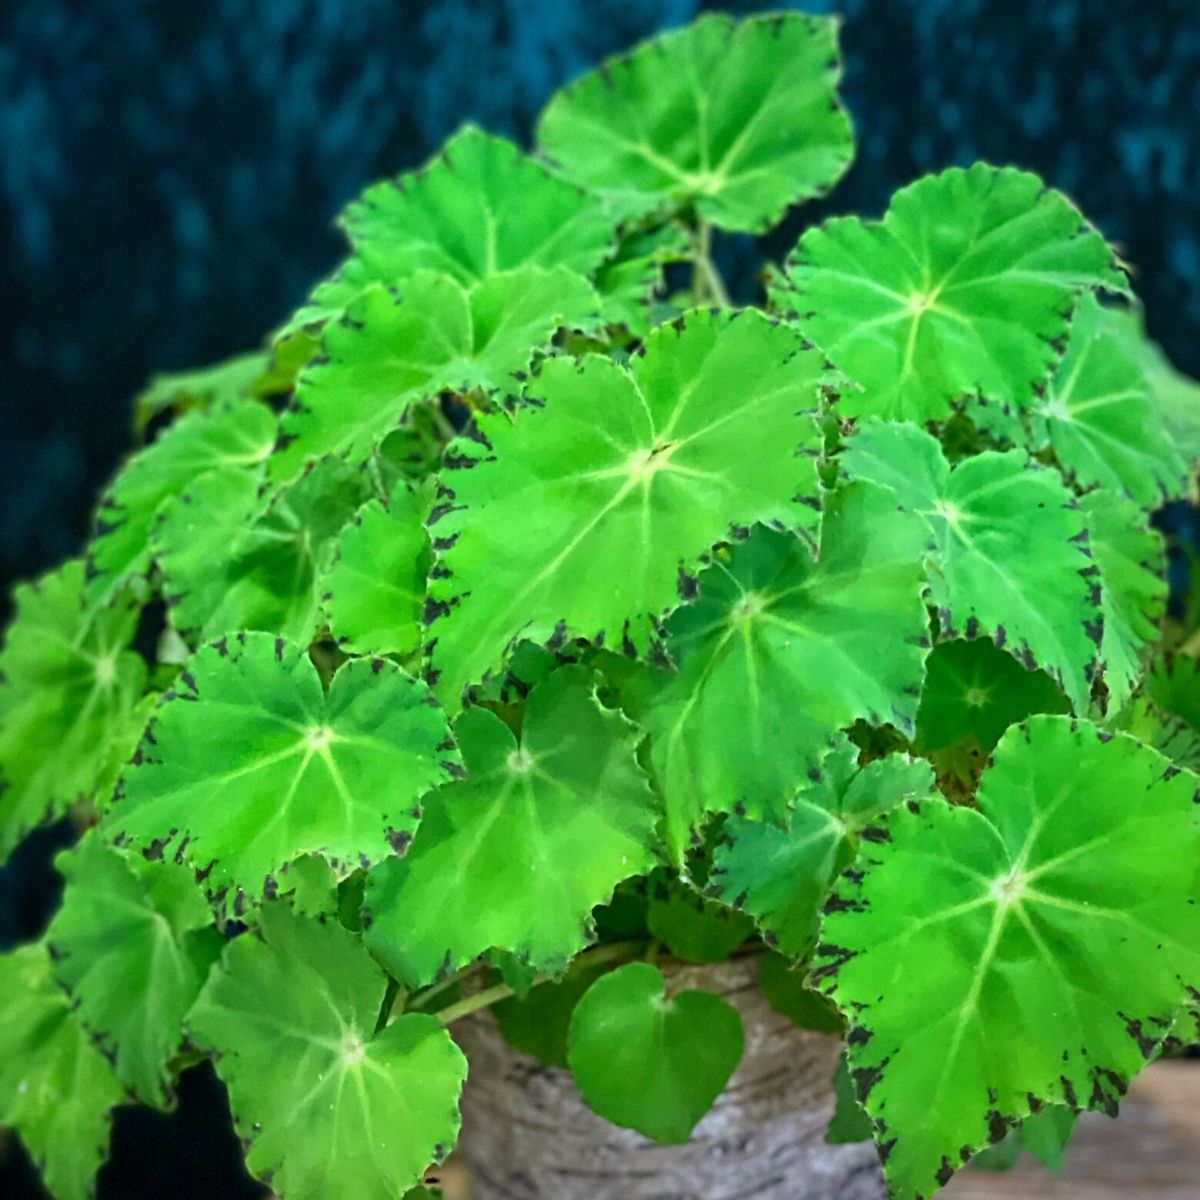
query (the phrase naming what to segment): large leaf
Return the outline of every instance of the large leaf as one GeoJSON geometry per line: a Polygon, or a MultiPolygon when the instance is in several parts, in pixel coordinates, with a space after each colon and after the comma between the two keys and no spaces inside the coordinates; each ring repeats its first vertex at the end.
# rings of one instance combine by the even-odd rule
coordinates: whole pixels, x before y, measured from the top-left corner
{"type": "Polygon", "coordinates": [[[671,845],[682,854],[693,830],[706,812],[742,812],[753,817],[783,819],[800,784],[822,757],[833,734],[859,719],[892,725],[912,736],[929,638],[920,562],[930,532],[918,517],[899,511],[895,497],[884,488],[858,483],[839,489],[828,502],[817,563],[797,537],[761,528],[700,577],[699,599],[668,621],[666,646],[679,665],[678,674],[661,676],[641,718],[649,731],[655,772],[666,802],[671,845]]]}
{"type": "Polygon", "coordinates": [[[220,949],[221,939],[212,927],[212,915],[190,872],[169,862],[150,863],[126,858],[89,833],[78,847],[59,856],[56,865],[67,881],[62,904],[45,936],[54,960],[54,977],[68,989],[75,1003],[77,1018],[93,1033],[110,1058],[118,1078],[142,1103],[163,1105],[171,1098],[168,1062],[182,1042],[182,1022],[220,949]]]}
{"type": "Polygon", "coordinates": [[[41,1173],[45,1186],[57,1200],[89,1200],[94,1194],[94,1177],[107,1153],[111,1108],[123,1100],[123,1091],[110,1066],[71,1013],[68,999],[51,977],[49,956],[41,943],[24,946],[0,958],[0,1124],[17,1130],[41,1173]]]}
{"type": "Polygon", "coordinates": [[[956,402],[976,397],[1009,417],[1028,406],[1059,354],[1078,293],[1085,287],[1125,290],[1124,279],[1109,248],[1068,200],[1030,173],[978,163],[968,169],[955,168],[922,179],[897,193],[881,222],[838,217],[805,233],[786,264],[786,277],[773,297],[777,305],[795,311],[802,327],[863,390],[843,392],[838,409],[848,416],[869,415],[922,422],[947,418],[956,402]]]}
{"type": "Polygon", "coordinates": [[[16,616],[0,653],[0,860],[4,859],[29,828],[63,813],[72,802],[93,798],[111,760],[131,753],[141,726],[135,713],[148,675],[144,661],[129,648],[138,622],[138,606],[129,594],[121,595],[114,603],[87,616],[84,611],[84,564],[75,559],[34,583],[19,585],[15,591],[16,616]]]}
{"type": "Polygon", "coordinates": [[[1154,404],[1144,370],[1123,334],[1122,326],[1129,318],[1124,313],[1103,307],[1093,294],[1084,294],[1072,323],[1066,353],[1044,394],[1037,401],[1032,415],[1036,447],[1051,446],[1060,464],[1084,486],[1095,484],[1126,493],[1143,506],[1151,507],[1182,494],[1188,463],[1175,445],[1171,432],[1154,404]]]}
{"type": "Polygon", "coordinates": [[[1056,472],[1030,463],[1023,451],[980,453],[951,469],[936,439],[915,426],[868,421],[850,441],[841,462],[849,475],[890,486],[905,507],[925,517],[937,543],[928,574],[930,599],[939,612],[943,634],[987,635],[1030,668],[1041,667],[1057,681],[1079,711],[1087,706],[1091,673],[1101,638],[1100,595],[1079,506],[1056,472]]]}
{"type": "Polygon", "coordinates": [[[201,1047],[218,1055],[216,1068],[228,1087],[236,1130],[248,1143],[247,1166],[285,1200],[367,1200],[400,1195],[421,1180],[426,1166],[447,1156],[459,1129],[458,1101],[467,1063],[448,1033],[432,1016],[409,1013],[376,1032],[388,982],[355,937],[335,922],[322,923],[270,905],[262,913],[261,937],[242,936],[230,944],[187,1020],[191,1034],[201,1047]]]}
{"type": "Polygon", "coordinates": [[[386,504],[373,498],[358,511],[339,537],[336,560],[320,581],[322,603],[338,645],[351,652],[411,654],[419,645],[421,634],[420,618],[429,564],[429,541],[423,522],[429,508],[422,494],[402,479],[395,484],[386,504]]]}
{"type": "Polygon", "coordinates": [[[853,155],[851,123],[836,97],[840,68],[835,20],[789,13],[735,22],[725,15],[706,15],[683,30],[665,33],[608,62],[554,95],[542,116],[537,131],[539,144],[575,178],[601,193],[619,213],[671,213],[693,207],[700,218],[724,229],[761,233],[779,221],[788,205],[825,193],[842,176],[853,155]]]}
{"type": "Polygon", "coordinates": [[[155,857],[172,850],[176,859],[205,872],[209,892],[238,907],[241,892],[254,899],[281,891],[280,869],[304,853],[322,856],[343,877],[387,856],[417,828],[421,795],[460,770],[443,714],[430,704],[427,688],[384,659],[352,659],[335,673],[327,695],[304,648],[263,633],[246,633],[204,647],[191,658],[155,717],[135,762],[122,776],[117,799],[106,818],[106,833],[155,857]]]}
{"type": "Polygon", "coordinates": [[[986,637],[971,641],[959,639],[937,644],[927,661],[927,673],[917,718],[917,746],[922,752],[939,751],[972,738],[982,752],[989,754],[1008,727],[1036,713],[1060,713],[1068,711],[1068,701],[1045,672],[1025,668],[986,637]]]}
{"type": "Polygon", "coordinates": [[[261,471],[213,471],[194,480],[186,490],[163,504],[153,535],[153,546],[164,579],[163,587],[174,627],[194,642],[231,632],[256,628],[307,643],[315,634],[321,612],[321,574],[330,566],[338,535],[370,491],[367,475],[335,460],[325,460],[285,490],[270,497],[263,489],[261,471]]]}
{"type": "Polygon", "coordinates": [[[298,377],[293,402],[281,417],[278,452],[267,462],[271,479],[281,483],[297,476],[306,462],[330,453],[361,463],[416,403],[444,391],[465,393],[477,388],[486,393],[517,390],[517,380],[562,325],[586,325],[595,321],[600,303],[589,282],[566,268],[523,267],[467,286],[449,275],[427,270],[416,272],[393,290],[374,284],[349,304],[344,315],[324,329],[320,352],[298,377]]]}
{"type": "Polygon", "coordinates": [[[649,784],[634,755],[639,734],[620,713],[599,706],[590,672],[581,667],[564,667],[530,692],[519,740],[497,715],[482,706],[466,710],[454,725],[464,757],[468,776],[428,797],[424,820],[405,856],[380,864],[369,876],[366,903],[371,920],[366,942],[392,971],[411,984],[425,984],[494,947],[512,952],[531,968],[560,972],[591,937],[591,909],[608,901],[617,883],[653,867],[654,827],[659,815],[649,784]]]}
{"type": "Polygon", "coordinates": [[[805,347],[796,334],[756,313],[692,312],[676,325],[653,330],[628,370],[601,356],[548,361],[529,387],[531,402],[512,418],[502,413],[480,415],[470,436],[452,444],[443,478],[444,500],[431,527],[438,560],[431,577],[432,665],[444,703],[457,705],[465,685],[482,681],[518,636],[539,641],[579,635],[636,653],[647,649],[655,619],[693,595],[695,570],[715,543],[760,521],[791,529],[811,525],[819,507],[816,462],[821,437],[813,416],[824,375],[823,356],[805,347]]]}
{"type": "Polygon", "coordinates": [[[371,283],[398,284],[422,268],[443,272],[467,286],[498,273],[522,267],[566,267],[581,275],[589,275],[608,254],[615,239],[614,223],[595,197],[551,173],[541,161],[525,155],[509,140],[466,126],[450,138],[438,155],[420,170],[371,185],[340,217],[355,252],[330,280],[318,286],[309,304],[296,315],[288,328],[328,317],[344,307],[347,301],[371,283]]]}
{"type": "Polygon", "coordinates": [[[649,963],[630,963],[599,978],[575,1006],[569,1029],[568,1060],[576,1084],[586,1104],[606,1119],[663,1143],[687,1142],[693,1128],[723,1089],[743,1054],[744,1032],[740,1015],[724,998],[698,990],[679,991],[668,998],[663,974],[649,963]]]}
{"type": "Polygon", "coordinates": [[[812,949],[821,908],[837,874],[852,861],[864,830],[874,826],[880,815],[905,802],[926,799],[934,789],[933,775],[928,763],[896,754],[858,768],[858,749],[843,735],[798,792],[784,825],[733,817],[724,824],[725,838],[716,851],[708,888],[714,896],[754,916],[769,943],[790,958],[802,958],[812,949]]]}
{"type": "Polygon", "coordinates": [[[1200,812],[1193,800],[1200,780],[1129,737],[1103,735],[1091,725],[1061,717],[1037,717],[1005,734],[981,783],[977,808],[934,802],[898,809],[883,821],[853,873],[844,874],[823,921],[814,974],[853,1024],[848,1039],[851,1067],[886,1160],[885,1169],[897,1200],[930,1196],[969,1156],[1045,1103],[1115,1112],[1119,1096],[1167,1032],[1185,997],[1200,984],[1200,812]]]}
{"type": "Polygon", "coordinates": [[[1159,637],[1159,625],[1165,612],[1167,593],[1165,544],[1161,535],[1150,527],[1146,516],[1134,503],[1112,492],[1094,491],[1081,500],[1089,532],[1090,542],[1100,573],[1102,592],[1103,632],[1101,647],[1110,710],[1120,709],[1128,699],[1143,674],[1143,658],[1159,637]]]}
{"type": "Polygon", "coordinates": [[[157,510],[163,500],[184,490],[197,477],[209,471],[250,467],[267,457],[275,443],[276,421],[270,410],[261,403],[245,401],[208,412],[192,412],[177,421],[152,443],[131,458],[102,497],[97,511],[95,536],[89,548],[87,593],[90,600],[108,599],[130,575],[147,571],[151,560],[149,534],[157,510]]]}

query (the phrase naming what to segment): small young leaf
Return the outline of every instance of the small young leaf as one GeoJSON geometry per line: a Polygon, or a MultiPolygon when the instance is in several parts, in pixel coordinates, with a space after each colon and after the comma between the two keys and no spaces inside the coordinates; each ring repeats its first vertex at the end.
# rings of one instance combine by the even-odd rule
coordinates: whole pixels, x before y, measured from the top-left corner
{"type": "Polygon", "coordinates": [[[976,809],[936,801],[896,810],[882,822],[853,875],[845,873],[825,913],[813,976],[853,1024],[848,1039],[851,1069],[880,1143],[890,1145],[885,1170],[897,1200],[931,1195],[974,1151],[997,1140],[1041,1102],[1116,1113],[1119,1096],[1168,1032],[1185,997],[1200,984],[1200,922],[1195,865],[1200,854],[1200,812],[1193,801],[1200,780],[1130,738],[1103,734],[1088,723],[1042,715],[1005,734],[980,785],[976,809]]]}
{"type": "Polygon", "coordinates": [[[944,636],[985,634],[1031,669],[1040,666],[1063,688],[1078,712],[1087,708],[1091,672],[1101,641],[1100,592],[1079,506],[1056,472],[1033,465],[1022,451],[980,453],[951,469],[936,439],[914,425],[870,421],[850,439],[841,464],[852,478],[866,479],[891,487],[904,507],[925,517],[937,543],[928,577],[930,601],[938,610],[944,636]]]}
{"type": "Polygon", "coordinates": [[[321,923],[270,905],[262,912],[262,936],[245,935],[230,943],[190,1015],[187,1024],[197,1044],[217,1055],[217,1071],[228,1087],[237,1132],[249,1143],[247,1166],[254,1175],[270,1177],[272,1188],[283,1200],[326,1200],[330,1197],[368,1198],[399,1195],[420,1181],[429,1162],[443,1160],[458,1137],[458,1101],[467,1063],[445,1028],[427,1014],[406,1014],[376,1033],[387,982],[353,935],[334,922],[321,923]]]}
{"type": "Polygon", "coordinates": [[[812,779],[802,782],[785,825],[732,817],[725,824],[726,839],[716,850],[709,886],[713,895],[752,914],[771,943],[791,959],[801,958],[811,950],[816,936],[820,910],[838,873],[852,861],[861,836],[885,813],[903,802],[926,799],[934,789],[933,773],[926,762],[895,754],[858,769],[856,747],[842,734],[812,779]]]}
{"type": "Polygon", "coordinates": [[[700,218],[724,229],[762,233],[778,222],[789,205],[824,193],[842,176],[853,156],[853,137],[849,119],[838,101],[836,87],[840,73],[835,20],[792,13],[735,21],[725,15],[706,15],[682,30],[665,33],[611,60],[554,95],[539,120],[537,142],[574,177],[601,194],[618,214],[672,213],[693,207],[700,218]]]}
{"type": "Polygon", "coordinates": [[[1119,325],[1129,320],[1123,313],[1103,307],[1092,293],[1083,295],[1071,326],[1066,352],[1043,396],[1033,405],[1034,448],[1052,447],[1060,465],[1084,487],[1095,484],[1124,493],[1147,509],[1182,495],[1188,466],[1163,421],[1156,414],[1148,382],[1135,351],[1128,346],[1119,325]]]}
{"type": "Polygon", "coordinates": [[[1194,730],[1200,733],[1200,660],[1183,656],[1177,654],[1173,659],[1160,661],[1146,680],[1146,689],[1150,699],[1164,713],[1173,715],[1183,720],[1194,730]]]}
{"type": "MultiPolygon", "coordinates": [[[[865,222],[856,217],[835,218],[805,233],[787,263],[785,278],[773,296],[774,304],[796,313],[802,327],[863,390],[843,392],[837,409],[845,416],[875,416],[920,423],[948,418],[956,402],[975,397],[1008,418],[1028,407],[1059,355],[1076,298],[1084,287],[1124,291],[1127,285],[1110,248],[1062,194],[1046,187],[1038,177],[1022,171],[979,163],[926,177],[896,193],[882,221],[865,222]]],[[[971,415],[986,421],[982,406],[971,415]]]]}
{"type": "Polygon", "coordinates": [[[817,563],[797,537],[760,528],[700,577],[698,601],[676,613],[667,626],[667,650],[680,667],[676,675],[659,674],[642,720],[651,735],[651,755],[667,807],[669,841],[680,855],[705,812],[740,812],[756,818],[783,820],[800,781],[819,762],[833,734],[860,718],[912,732],[928,643],[928,620],[921,594],[921,558],[930,534],[921,519],[899,510],[894,496],[883,488],[860,484],[838,489],[828,502],[817,563]]]}
{"type": "Polygon", "coordinates": [[[129,459],[101,499],[96,518],[96,532],[87,555],[87,595],[90,602],[107,601],[132,574],[146,572],[152,559],[148,535],[161,502],[179,493],[199,476],[214,470],[248,468],[265,459],[275,446],[276,418],[265,405],[248,400],[209,411],[188,413],[165,431],[160,437],[129,459]]]}
{"type": "Polygon", "coordinates": [[[321,604],[320,575],[329,565],[339,533],[369,492],[367,476],[335,460],[326,460],[272,498],[263,491],[261,471],[213,471],[193,481],[187,490],[163,505],[152,538],[174,627],[194,643],[241,630],[262,630],[307,643],[316,631],[321,604]]]}
{"type": "Polygon", "coordinates": [[[77,1017],[109,1055],[118,1078],[142,1103],[163,1106],[171,1099],[169,1061],[181,1043],[181,1025],[222,945],[212,923],[212,916],[190,872],[169,862],[147,863],[123,857],[89,833],[76,849],[60,854],[55,864],[67,881],[62,904],[45,937],[54,960],[54,976],[73,996],[77,1017]]]}
{"type": "Polygon", "coordinates": [[[590,671],[569,665],[530,691],[520,739],[486,707],[471,707],[458,718],[455,727],[468,775],[428,797],[422,826],[404,857],[381,863],[369,876],[366,904],[371,920],[365,937],[371,950],[396,974],[411,985],[426,984],[493,948],[508,949],[537,970],[560,972],[591,937],[591,909],[608,900],[618,882],[654,866],[655,826],[660,816],[647,779],[633,755],[639,734],[620,713],[603,709],[596,700],[590,671]]]}
{"type": "Polygon", "coordinates": [[[429,705],[427,688],[384,659],[353,659],[337,670],[327,695],[303,648],[260,632],[231,636],[198,651],[180,674],[176,691],[165,697],[133,766],[122,777],[118,797],[105,820],[106,834],[156,857],[167,853],[205,872],[209,891],[237,911],[242,898],[269,897],[282,890],[281,868],[304,853],[325,858],[341,878],[387,856],[410,839],[420,817],[420,797],[460,769],[443,713],[429,705]]]}
{"type": "Polygon", "coordinates": [[[89,614],[84,611],[85,570],[82,561],[73,560],[35,582],[19,585],[14,592],[16,618],[7,632],[0,656],[0,862],[28,831],[44,821],[60,816],[72,802],[94,798],[112,758],[125,755],[140,730],[139,701],[147,679],[145,660],[128,648],[136,630],[139,610],[135,598],[125,592],[109,606],[89,614]]]}
{"type": "Polygon", "coordinates": [[[670,224],[633,233],[623,238],[615,256],[600,267],[596,274],[596,288],[601,300],[601,314],[604,324],[623,328],[635,337],[644,339],[651,327],[650,306],[664,285],[663,268],[668,263],[685,261],[689,255],[689,242],[686,230],[679,224],[670,224]]]}
{"type": "Polygon", "coordinates": [[[124,1100],[123,1089],[106,1060],[71,1014],[69,1000],[50,975],[50,960],[43,944],[26,945],[0,957],[0,1122],[18,1132],[42,1175],[43,1183],[57,1200],[92,1200],[95,1176],[107,1153],[111,1108],[124,1100]]]}
{"type": "Polygon", "coordinates": [[[653,895],[648,903],[647,920],[649,933],[664,944],[671,954],[685,961],[704,964],[722,961],[755,933],[754,922],[749,917],[708,901],[699,895],[680,886],[674,886],[663,895],[653,895]]]}
{"type": "Polygon", "coordinates": [[[945,749],[972,737],[984,753],[990,752],[1008,727],[1036,713],[1063,713],[1069,711],[1068,701],[1044,671],[1026,669],[986,637],[970,641],[958,639],[937,644],[927,661],[927,673],[917,718],[917,744],[923,753],[945,749]]]}
{"type": "Polygon", "coordinates": [[[656,967],[635,961],[598,978],[576,1006],[569,1029],[568,1060],[575,1081],[586,1104],[608,1120],[663,1143],[686,1143],[693,1129],[724,1088],[742,1056],[745,1035],[740,1015],[727,1001],[708,992],[689,990],[667,997],[664,977],[656,967]]]}
{"type": "Polygon", "coordinates": [[[833,1078],[835,1098],[835,1110],[826,1133],[826,1142],[830,1144],[847,1144],[868,1141],[873,1137],[873,1130],[871,1121],[858,1102],[844,1053],[839,1059],[833,1078]]]}
{"type": "Polygon", "coordinates": [[[442,484],[454,495],[430,524],[438,559],[431,582],[431,661],[438,692],[450,708],[459,706],[464,686],[483,681],[518,635],[542,642],[580,635],[636,654],[651,643],[652,621],[692,596],[695,570],[716,542],[759,520],[790,529],[812,526],[820,500],[815,462],[821,439],[814,416],[824,375],[823,358],[788,329],[753,312],[719,313],[695,310],[673,326],[654,329],[628,370],[600,356],[549,360],[529,386],[530,401],[513,419],[502,413],[479,415],[475,433],[450,445],[442,484]]]}
{"type": "Polygon", "coordinates": [[[1126,703],[1143,674],[1142,658],[1159,637],[1159,626],[1165,611],[1167,595],[1165,546],[1161,534],[1152,528],[1136,504],[1115,493],[1098,490],[1083,497],[1081,503],[1089,533],[1090,545],[1100,572],[1102,592],[1103,634],[1101,648],[1109,709],[1115,711],[1126,703]]]}
{"type": "MultiPolygon", "coordinates": [[[[806,971],[780,954],[768,952],[760,956],[758,980],[760,990],[774,1011],[787,1017],[799,1028],[840,1037],[844,1034],[845,1025],[836,1008],[822,995],[807,985],[806,971]]],[[[869,1138],[869,1129],[863,1138],[869,1138]]]]}
{"type": "Polygon", "coordinates": [[[276,484],[294,479],[309,461],[332,454],[361,464],[415,403],[444,391],[465,393],[477,388],[488,394],[517,391],[517,381],[530,367],[536,351],[545,350],[559,327],[595,323],[600,300],[586,279],[565,268],[523,267],[466,287],[449,275],[424,270],[411,275],[396,290],[373,285],[350,302],[344,315],[324,330],[320,353],[300,374],[292,403],[281,416],[278,452],[268,461],[268,473],[276,484]]]}
{"type": "Polygon", "coordinates": [[[375,498],[367,502],[340,534],[334,564],[322,577],[318,587],[333,635],[342,649],[354,653],[391,653],[408,656],[421,644],[420,616],[429,565],[429,540],[422,523],[429,508],[422,494],[400,479],[392,489],[386,505],[375,498]]]}

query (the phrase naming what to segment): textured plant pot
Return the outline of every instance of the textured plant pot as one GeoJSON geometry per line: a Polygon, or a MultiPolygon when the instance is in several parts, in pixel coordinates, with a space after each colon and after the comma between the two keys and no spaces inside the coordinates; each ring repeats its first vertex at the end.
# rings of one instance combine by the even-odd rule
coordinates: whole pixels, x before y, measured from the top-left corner
{"type": "Polygon", "coordinates": [[[666,969],[669,991],[698,987],[725,997],[742,1014],[746,1037],[744,1057],[725,1090],[685,1146],[663,1146],[603,1120],[584,1105],[567,1071],[547,1067],[507,1045],[490,1013],[482,1012],[454,1027],[471,1065],[463,1100],[463,1128],[458,1149],[471,1177],[471,1200],[881,1200],[885,1194],[873,1146],[866,1144],[830,1146],[823,1139],[834,1105],[831,1079],[840,1046],[834,1038],[801,1030],[769,1007],[756,985],[757,960],[749,956],[706,967],[666,969]]]}

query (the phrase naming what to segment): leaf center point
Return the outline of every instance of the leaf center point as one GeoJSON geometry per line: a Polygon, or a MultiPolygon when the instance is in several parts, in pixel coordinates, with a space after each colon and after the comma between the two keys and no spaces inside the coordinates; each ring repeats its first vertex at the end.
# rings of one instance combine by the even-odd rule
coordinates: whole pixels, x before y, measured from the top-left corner
{"type": "Polygon", "coordinates": [[[510,772],[516,775],[527,775],[534,769],[535,761],[532,755],[523,747],[510,752],[507,759],[507,766],[510,772]]]}
{"type": "Polygon", "coordinates": [[[993,883],[990,890],[990,898],[1002,906],[1007,907],[1020,901],[1025,893],[1029,878],[1025,871],[1014,867],[1009,873],[998,878],[993,883]]]}

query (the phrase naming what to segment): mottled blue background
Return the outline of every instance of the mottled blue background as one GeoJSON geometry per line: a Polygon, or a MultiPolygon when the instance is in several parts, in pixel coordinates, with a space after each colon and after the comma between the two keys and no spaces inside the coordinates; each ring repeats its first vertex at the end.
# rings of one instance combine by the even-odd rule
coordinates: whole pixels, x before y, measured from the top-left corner
{"type": "MultiPolygon", "coordinates": [[[[469,118],[527,142],[534,116],[551,90],[598,59],[657,29],[687,22],[702,6],[753,12],[754,4],[702,5],[690,0],[177,0],[9,0],[0,6],[0,536],[0,583],[42,570],[81,545],[92,497],[129,443],[128,398],[149,372],[193,366],[248,347],[287,313],[342,252],[331,218],[368,180],[419,163],[458,123],[469,118]]],[[[831,212],[881,213],[891,192],[922,172],[980,157],[1032,167],[1072,195],[1136,265],[1151,329],[1181,367],[1200,375],[1200,2],[1182,0],[813,0],[801,8],[844,13],[845,94],[860,136],[859,162],[831,198],[790,222],[761,249],[781,257],[805,222],[831,212]]],[[[113,1161],[101,1175],[101,1200],[256,1194],[233,1173],[237,1147],[220,1130],[220,1094],[209,1076],[192,1072],[175,1118],[120,1113],[113,1161]]],[[[46,908],[48,836],[34,841],[0,877],[0,942],[36,933],[46,908]]],[[[751,297],[757,248],[743,241],[722,247],[723,263],[741,296],[751,297]]],[[[30,1195],[28,1177],[0,1163],[0,1196],[30,1195]]]]}

